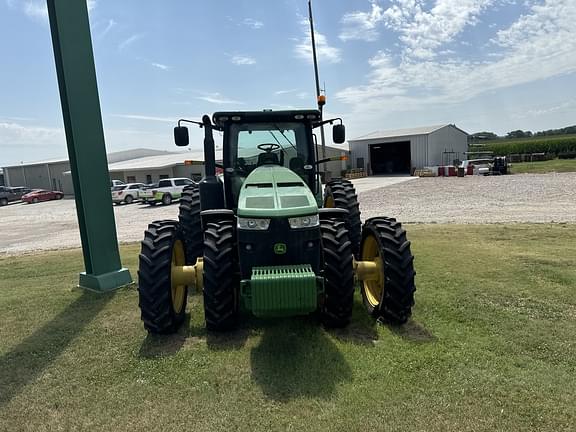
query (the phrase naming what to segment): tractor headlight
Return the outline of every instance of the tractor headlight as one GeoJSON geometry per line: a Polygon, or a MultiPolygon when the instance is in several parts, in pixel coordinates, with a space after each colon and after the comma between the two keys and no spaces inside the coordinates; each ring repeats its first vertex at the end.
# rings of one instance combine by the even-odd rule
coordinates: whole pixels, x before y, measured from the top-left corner
{"type": "Polygon", "coordinates": [[[252,230],[268,230],[270,223],[270,219],[258,218],[240,218],[239,216],[237,225],[239,229],[252,230]]]}
{"type": "Polygon", "coordinates": [[[319,217],[316,213],[316,215],[312,215],[292,218],[289,218],[289,223],[291,228],[294,229],[314,227],[319,225],[319,217]]]}

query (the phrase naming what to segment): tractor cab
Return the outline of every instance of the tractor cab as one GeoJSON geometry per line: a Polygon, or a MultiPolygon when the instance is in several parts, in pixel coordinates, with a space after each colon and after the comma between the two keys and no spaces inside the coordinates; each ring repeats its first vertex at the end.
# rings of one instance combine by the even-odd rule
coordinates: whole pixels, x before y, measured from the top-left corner
{"type": "Polygon", "coordinates": [[[237,209],[241,190],[248,177],[259,168],[282,167],[292,172],[315,194],[319,194],[319,186],[316,179],[317,169],[313,129],[320,120],[319,110],[301,111],[223,112],[216,112],[213,117],[214,124],[223,130],[223,161],[226,208],[237,209]]]}
{"type": "Polygon", "coordinates": [[[189,141],[187,129],[181,123],[186,122],[198,124],[206,130],[204,143],[206,176],[199,188],[206,191],[203,195],[203,209],[225,208],[237,211],[240,192],[249,175],[260,167],[269,166],[283,167],[297,175],[321,203],[321,187],[318,175],[318,165],[329,160],[319,160],[313,130],[324,124],[339,121],[333,128],[333,141],[342,144],[345,140],[345,129],[340,119],[322,120],[319,110],[303,110],[277,111],[266,110],[242,112],[216,112],[211,119],[205,115],[202,122],[181,120],[175,130],[175,141],[178,146],[187,146],[189,141]],[[215,164],[213,129],[223,132],[223,159],[221,164],[215,164]],[[214,179],[212,173],[216,165],[224,170],[223,190],[214,179]]]}

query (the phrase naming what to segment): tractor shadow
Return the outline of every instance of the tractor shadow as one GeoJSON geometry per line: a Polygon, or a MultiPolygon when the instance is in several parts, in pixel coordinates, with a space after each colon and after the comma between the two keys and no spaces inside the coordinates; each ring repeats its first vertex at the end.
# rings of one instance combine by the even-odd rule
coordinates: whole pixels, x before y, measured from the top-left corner
{"type": "Polygon", "coordinates": [[[158,358],[174,356],[179,352],[190,337],[189,331],[190,327],[190,314],[186,314],[185,320],[177,332],[173,334],[165,335],[158,335],[148,333],[139,350],[139,356],[148,359],[158,359],[158,358]]]}
{"type": "Polygon", "coordinates": [[[327,330],[330,335],[341,342],[369,347],[373,347],[375,343],[379,338],[377,328],[378,324],[373,318],[368,315],[362,301],[356,298],[354,303],[352,320],[349,325],[343,328],[331,329],[327,330]]]}
{"type": "Polygon", "coordinates": [[[405,340],[416,343],[429,343],[437,341],[437,337],[428,329],[421,324],[411,319],[405,324],[400,326],[388,324],[383,324],[390,329],[390,331],[405,340]]]}
{"type": "Polygon", "coordinates": [[[85,328],[114,297],[114,293],[101,294],[85,291],[50,321],[45,324],[27,337],[11,350],[0,356],[0,407],[7,404],[22,391],[27,384],[37,379],[66,349],[85,328]]]}
{"type": "Polygon", "coordinates": [[[231,331],[216,333],[218,332],[210,332],[205,330],[198,335],[205,338],[208,349],[212,351],[232,351],[241,349],[245,346],[248,339],[253,332],[254,327],[251,319],[244,321],[247,317],[242,317],[242,320],[238,327],[231,331]]]}
{"type": "Polygon", "coordinates": [[[317,322],[309,318],[291,318],[285,320],[269,322],[263,331],[259,344],[251,350],[251,373],[253,382],[260,386],[267,397],[273,400],[283,402],[299,398],[313,398],[330,399],[335,392],[338,384],[352,379],[352,371],[341,352],[331,340],[329,336],[317,322]]]}

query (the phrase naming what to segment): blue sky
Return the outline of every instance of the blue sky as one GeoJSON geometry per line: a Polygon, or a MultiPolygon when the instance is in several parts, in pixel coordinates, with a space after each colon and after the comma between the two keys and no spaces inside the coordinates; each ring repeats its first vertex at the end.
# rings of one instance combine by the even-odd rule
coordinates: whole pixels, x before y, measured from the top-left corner
{"type": "MultiPolygon", "coordinates": [[[[514,129],[542,130],[576,124],[576,0],[340,0],[313,0],[322,80],[327,92],[326,114],[344,117],[349,138],[379,130],[453,122],[468,132],[488,130],[501,134],[514,129]]],[[[88,2],[107,148],[111,152],[140,146],[174,151],[172,128],[175,120],[181,117],[195,118],[219,110],[309,108],[315,105],[313,71],[310,52],[306,0],[171,0],[93,0],[88,2]]],[[[51,42],[44,0],[0,0],[0,144],[0,166],[50,158],[67,157],[51,42]]],[[[201,148],[200,131],[193,130],[193,147],[201,148]]]]}

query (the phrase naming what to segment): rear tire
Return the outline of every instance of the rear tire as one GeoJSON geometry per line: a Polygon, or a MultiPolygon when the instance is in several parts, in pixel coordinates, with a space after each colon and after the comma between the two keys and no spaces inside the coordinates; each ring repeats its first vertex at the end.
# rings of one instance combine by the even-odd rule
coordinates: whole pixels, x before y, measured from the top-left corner
{"type": "Polygon", "coordinates": [[[174,248],[177,241],[183,241],[178,222],[174,221],[164,220],[151,223],[145,233],[145,237],[141,244],[141,252],[139,256],[139,268],[138,272],[139,282],[138,288],[141,316],[145,328],[149,333],[166,334],[175,332],[185,319],[185,314],[188,286],[183,287],[184,291],[178,294],[184,298],[175,298],[172,292],[171,279],[171,269],[173,258],[174,248]]]}
{"type": "Polygon", "coordinates": [[[179,210],[179,221],[184,235],[187,259],[189,263],[194,264],[197,258],[203,256],[203,235],[200,212],[201,212],[200,194],[198,185],[185,186],[180,199],[179,210]]]}
{"type": "Polygon", "coordinates": [[[237,322],[238,308],[239,275],[238,266],[235,225],[233,221],[224,220],[217,222],[208,223],[204,235],[203,276],[203,285],[204,305],[206,328],[211,331],[225,331],[234,328],[237,322]]]}
{"type": "Polygon", "coordinates": [[[134,200],[132,196],[131,195],[127,195],[124,201],[125,201],[126,204],[131,204],[133,201],[134,200]]]}
{"type": "Polygon", "coordinates": [[[326,184],[324,192],[324,207],[331,208],[340,208],[348,210],[348,215],[346,219],[353,254],[357,258],[360,249],[361,231],[361,222],[358,198],[354,186],[349,180],[341,179],[336,179],[326,184]]]}
{"type": "Polygon", "coordinates": [[[377,319],[383,319],[393,324],[405,324],[411,316],[411,311],[414,304],[415,280],[415,272],[413,264],[414,258],[411,252],[410,243],[407,239],[406,232],[395,218],[378,217],[367,220],[363,227],[360,254],[360,260],[373,260],[377,258],[381,260],[383,273],[381,277],[384,282],[382,286],[374,281],[361,281],[363,301],[369,313],[377,319]]]}
{"type": "Polygon", "coordinates": [[[324,266],[325,292],[324,303],[322,309],[322,320],[327,327],[343,327],[349,324],[352,315],[354,292],[354,281],[353,258],[351,244],[345,222],[333,219],[321,221],[321,230],[324,266]]]}
{"type": "Polygon", "coordinates": [[[4,206],[8,205],[8,200],[4,198],[5,199],[1,199],[0,202],[0,206],[4,206]]]}

